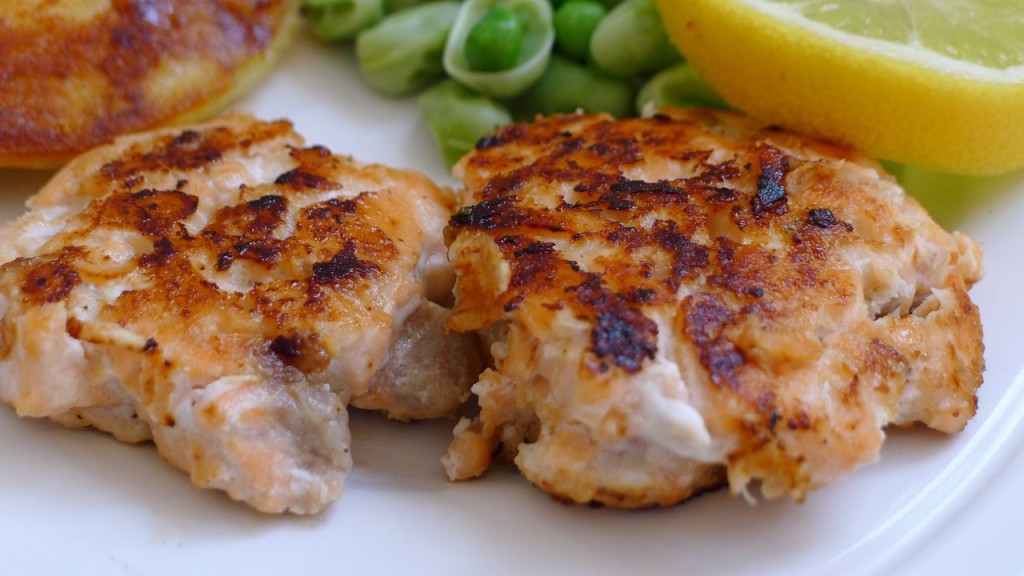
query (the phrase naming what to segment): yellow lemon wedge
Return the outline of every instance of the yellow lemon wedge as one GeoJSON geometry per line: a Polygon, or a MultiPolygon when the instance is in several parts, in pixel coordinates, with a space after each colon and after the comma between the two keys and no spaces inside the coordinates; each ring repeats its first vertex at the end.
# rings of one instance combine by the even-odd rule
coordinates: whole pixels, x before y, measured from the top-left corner
{"type": "Polygon", "coordinates": [[[787,128],[859,148],[876,157],[961,174],[993,174],[1024,168],[1024,3],[1017,0],[691,0],[656,0],[666,28],[676,45],[698,71],[731,104],[755,116],[787,128]]]}

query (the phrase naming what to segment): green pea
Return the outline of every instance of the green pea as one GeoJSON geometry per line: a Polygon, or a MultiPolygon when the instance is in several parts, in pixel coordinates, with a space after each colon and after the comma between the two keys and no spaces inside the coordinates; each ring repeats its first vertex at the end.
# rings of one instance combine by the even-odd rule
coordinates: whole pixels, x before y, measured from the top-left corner
{"type": "Polygon", "coordinates": [[[706,107],[722,109],[728,109],[729,105],[708,83],[701,78],[690,63],[681,63],[657,73],[644,84],[639,91],[636,101],[636,110],[638,114],[645,115],[660,108],[669,107],[679,108],[688,107],[706,107]]]}
{"type": "Polygon", "coordinates": [[[508,70],[516,65],[521,55],[523,43],[523,26],[513,11],[501,4],[487,11],[484,15],[471,29],[467,37],[464,50],[467,62],[471,70],[489,72],[508,70]]]}
{"type": "Polygon", "coordinates": [[[556,10],[553,21],[556,37],[556,46],[566,55],[581,61],[585,61],[589,53],[590,38],[607,12],[604,6],[591,0],[568,0],[556,10]]]}
{"type": "Polygon", "coordinates": [[[441,82],[426,90],[419,98],[420,110],[426,124],[433,134],[446,163],[450,167],[474,147],[481,137],[492,131],[498,126],[510,123],[512,119],[507,109],[489,98],[469,90],[455,81],[450,79],[441,82]]]}
{"type": "Polygon", "coordinates": [[[630,81],[613,77],[598,69],[581,65],[554,53],[547,69],[538,81],[522,94],[510,102],[515,117],[527,121],[537,114],[570,113],[580,110],[590,113],[606,112],[618,118],[628,117],[632,113],[633,89],[630,81]]]}

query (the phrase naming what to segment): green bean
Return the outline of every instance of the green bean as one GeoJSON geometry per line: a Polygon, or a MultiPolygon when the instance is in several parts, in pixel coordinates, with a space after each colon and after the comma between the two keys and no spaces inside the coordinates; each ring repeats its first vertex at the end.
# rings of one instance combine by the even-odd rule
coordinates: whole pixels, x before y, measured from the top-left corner
{"type": "Polygon", "coordinates": [[[377,23],[383,17],[384,9],[382,0],[303,0],[303,9],[307,24],[312,32],[321,39],[330,40],[346,40],[354,38],[357,33],[377,23]]]}
{"type": "Polygon", "coordinates": [[[472,149],[478,140],[497,126],[510,123],[512,119],[507,109],[490,99],[466,88],[453,80],[445,80],[425,91],[419,98],[419,104],[422,116],[435,138],[441,150],[445,162],[450,167],[460,158],[472,149]]]}
{"type": "Polygon", "coordinates": [[[610,76],[600,70],[578,64],[556,54],[552,56],[549,66],[538,82],[510,103],[516,117],[523,120],[529,120],[536,114],[570,113],[580,110],[591,113],[606,112],[616,117],[628,117],[632,110],[633,90],[629,81],[610,76]]]}
{"type": "Polygon", "coordinates": [[[636,101],[636,112],[641,115],[645,115],[659,108],[668,107],[682,108],[687,107],[706,107],[722,109],[728,109],[729,105],[708,83],[701,78],[689,63],[681,63],[657,73],[639,89],[636,101]]]}
{"type": "Polygon", "coordinates": [[[444,68],[448,75],[465,86],[494,98],[507,98],[522,92],[537,80],[546,68],[554,41],[551,7],[547,0],[465,0],[446,44],[444,55],[444,68]],[[467,60],[466,48],[468,36],[474,27],[489,10],[500,5],[513,12],[522,27],[522,48],[516,63],[508,69],[497,71],[475,71],[467,60]]]}
{"type": "Polygon", "coordinates": [[[467,36],[464,50],[468,66],[475,71],[494,72],[508,70],[517,64],[522,51],[523,39],[523,27],[514,12],[505,6],[499,5],[490,9],[470,30],[467,36]]]}
{"type": "Polygon", "coordinates": [[[419,5],[389,15],[374,27],[364,30],[357,36],[355,46],[356,55],[365,79],[374,89],[386,95],[399,96],[411,94],[442,78],[444,74],[442,56],[446,39],[460,9],[460,3],[453,1],[444,1],[419,5]]]}
{"type": "Polygon", "coordinates": [[[593,0],[568,0],[557,9],[554,15],[554,24],[556,36],[556,46],[566,55],[584,62],[589,54],[590,38],[601,21],[607,14],[606,8],[601,4],[593,0]]]}
{"type": "Polygon", "coordinates": [[[668,37],[652,0],[626,0],[609,11],[590,38],[590,53],[595,63],[610,74],[625,77],[652,72],[662,69],[681,59],[668,37]]]}

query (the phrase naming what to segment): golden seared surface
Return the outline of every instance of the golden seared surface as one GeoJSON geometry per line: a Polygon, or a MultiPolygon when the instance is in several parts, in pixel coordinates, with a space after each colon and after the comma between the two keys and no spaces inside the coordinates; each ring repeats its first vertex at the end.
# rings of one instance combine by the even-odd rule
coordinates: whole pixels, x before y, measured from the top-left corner
{"type": "Polygon", "coordinates": [[[0,230],[0,396],[25,416],[48,417],[70,426],[94,426],[133,443],[152,438],[165,459],[189,473],[195,485],[219,489],[265,512],[316,512],[338,497],[351,462],[345,405],[351,402],[402,419],[451,416],[465,398],[479,370],[475,338],[443,333],[447,311],[433,302],[450,294],[452,280],[440,236],[453,207],[451,197],[420,174],[356,162],[319,147],[307,147],[286,121],[264,122],[235,114],[194,126],[123,138],[75,159],[30,201],[30,212],[0,230]]]}
{"type": "Polygon", "coordinates": [[[616,121],[606,116],[561,116],[505,127],[483,140],[455,169],[465,182],[463,205],[445,232],[456,276],[456,306],[449,327],[488,335],[495,363],[473,387],[482,409],[477,419],[461,421],[444,463],[454,480],[481,474],[499,445],[531,481],[560,498],[628,507],[667,505],[727,481],[733,491],[746,494],[754,482],[765,497],[793,496],[796,500],[878,457],[886,426],[921,423],[946,433],[961,430],[974,413],[983,364],[980,316],[965,291],[981,277],[980,248],[966,236],[946,233],[873,162],[853,152],[758,125],[735,114],[706,111],[666,111],[651,118],[616,121]]]}
{"type": "Polygon", "coordinates": [[[124,134],[207,115],[248,88],[269,69],[297,22],[298,0],[20,0],[0,3],[0,166],[55,166],[92,147],[124,134]]]}

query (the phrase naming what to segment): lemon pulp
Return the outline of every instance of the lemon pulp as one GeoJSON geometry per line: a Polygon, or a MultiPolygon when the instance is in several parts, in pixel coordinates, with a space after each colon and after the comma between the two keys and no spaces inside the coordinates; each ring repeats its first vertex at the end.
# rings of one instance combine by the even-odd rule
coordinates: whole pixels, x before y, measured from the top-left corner
{"type": "Polygon", "coordinates": [[[1024,168],[1024,6],[1017,0],[949,0],[941,3],[922,0],[656,0],[664,23],[675,43],[707,81],[733,105],[773,123],[859,148],[877,157],[958,173],[989,174],[1024,168]]]}

